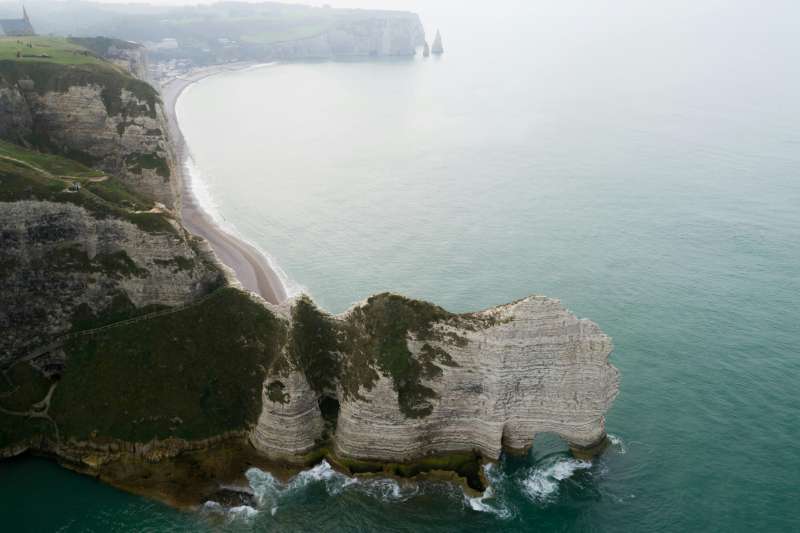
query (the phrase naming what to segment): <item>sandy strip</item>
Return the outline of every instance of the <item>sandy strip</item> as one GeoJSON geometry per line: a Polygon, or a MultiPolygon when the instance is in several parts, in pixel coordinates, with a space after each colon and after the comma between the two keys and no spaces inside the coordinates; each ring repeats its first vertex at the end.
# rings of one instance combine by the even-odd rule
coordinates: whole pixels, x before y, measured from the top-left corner
{"type": "Polygon", "coordinates": [[[191,177],[183,168],[189,156],[189,150],[179,127],[175,107],[182,92],[190,85],[202,79],[215,74],[231,70],[240,70],[254,65],[242,63],[204,68],[174,79],[162,85],[161,93],[178,162],[179,183],[181,183],[181,218],[184,225],[190,232],[207,240],[220,260],[234,271],[241,284],[248,290],[255,292],[269,302],[277,304],[287,299],[287,292],[277,273],[273,270],[266,257],[253,246],[219,227],[210,216],[205,212],[192,191],[191,177]]]}

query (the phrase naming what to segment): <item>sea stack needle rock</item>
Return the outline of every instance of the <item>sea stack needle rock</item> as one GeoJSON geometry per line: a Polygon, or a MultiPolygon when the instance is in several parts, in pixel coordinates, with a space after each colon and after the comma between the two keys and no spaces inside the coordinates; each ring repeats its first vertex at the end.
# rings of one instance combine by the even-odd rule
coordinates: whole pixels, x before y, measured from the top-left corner
{"type": "Polygon", "coordinates": [[[436,36],[432,46],[432,53],[438,55],[444,54],[443,44],[441,34],[439,30],[437,30],[436,36]]]}

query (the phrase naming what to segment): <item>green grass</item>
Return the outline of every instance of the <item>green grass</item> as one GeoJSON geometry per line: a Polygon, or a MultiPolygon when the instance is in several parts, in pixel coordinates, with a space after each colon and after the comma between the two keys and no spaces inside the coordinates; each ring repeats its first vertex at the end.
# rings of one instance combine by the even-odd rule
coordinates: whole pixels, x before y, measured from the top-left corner
{"type": "Polygon", "coordinates": [[[261,392],[265,370],[277,356],[280,347],[286,340],[285,326],[267,309],[236,289],[224,288],[200,305],[166,316],[116,328],[71,342],[66,348],[69,363],[54,396],[50,413],[56,420],[65,438],[90,439],[120,439],[132,442],[145,442],[155,438],[175,437],[189,439],[209,438],[227,431],[244,429],[255,422],[261,410],[261,392]]]}
{"type": "MultiPolygon", "coordinates": [[[[15,57],[18,47],[16,38],[0,38],[0,75],[10,84],[17,84],[21,81],[34,83],[31,89],[42,95],[48,92],[65,92],[75,86],[97,85],[103,88],[101,95],[107,111],[109,115],[123,114],[129,117],[145,115],[156,118],[156,105],[160,100],[157,91],[147,83],[135,78],[121,68],[96,56],[88,50],[62,38],[40,37],[32,38],[35,45],[32,50],[36,53],[45,50],[49,57],[45,58],[35,58],[15,57]],[[121,96],[123,89],[133,93],[143,104],[123,103],[121,96]]],[[[39,144],[46,144],[46,139],[38,139],[39,144]]]]}
{"type": "Polygon", "coordinates": [[[71,37],[67,39],[67,43],[84,48],[99,56],[103,57],[112,46],[118,49],[123,49],[134,50],[142,46],[138,44],[118,39],[98,36],[100,37],[71,37]]]}
{"type": "Polygon", "coordinates": [[[366,305],[353,311],[347,323],[340,323],[321,311],[307,298],[301,298],[294,307],[289,355],[292,363],[304,372],[312,389],[321,394],[334,390],[337,378],[345,398],[364,398],[360,390],[371,390],[381,374],[392,379],[401,412],[409,418],[422,418],[432,413],[434,400],[439,396],[422,382],[439,378],[443,373],[442,366],[457,366],[451,356],[443,348],[424,343],[417,358],[409,351],[407,342],[410,335],[421,341],[442,341],[460,346],[465,340],[457,336],[442,333],[433,326],[437,323],[450,322],[471,327],[466,317],[452,314],[434,305],[390,294],[382,294],[369,299],[366,305]],[[341,362],[338,353],[347,354],[341,362]]]}
{"type": "Polygon", "coordinates": [[[167,179],[170,177],[170,169],[166,159],[154,153],[148,153],[146,154],[136,154],[126,157],[126,164],[130,170],[131,170],[140,174],[142,169],[146,169],[155,170],[158,175],[167,179]]]}
{"type": "Polygon", "coordinates": [[[137,308],[124,291],[119,290],[110,293],[107,298],[107,304],[95,313],[85,302],[75,308],[70,321],[74,332],[83,331],[93,329],[157,311],[167,309],[167,306],[159,305],[151,305],[137,308]]]}
{"type": "Polygon", "coordinates": [[[56,176],[64,176],[80,178],[86,178],[99,177],[105,174],[101,171],[90,168],[76,161],[56,155],[43,153],[27,149],[21,146],[15,144],[0,140],[0,156],[8,157],[24,161],[56,176]]]}
{"type": "Polygon", "coordinates": [[[337,332],[331,317],[321,312],[309,298],[304,296],[297,303],[292,311],[292,324],[290,348],[293,360],[297,367],[302,369],[312,389],[321,394],[327,391],[335,390],[336,379],[339,373],[339,363],[336,353],[339,347],[337,336],[337,332]]]}
{"type": "Polygon", "coordinates": [[[103,64],[104,61],[82,46],[64,38],[58,37],[35,36],[31,37],[10,37],[2,36],[0,40],[0,60],[10,60],[29,63],[35,63],[48,62],[63,65],[79,65],[88,64],[92,65],[103,64]],[[17,57],[18,52],[23,56],[39,56],[46,55],[50,57],[17,57]],[[28,47],[29,42],[33,47],[28,47]]]}
{"type": "Polygon", "coordinates": [[[401,412],[409,418],[422,418],[429,415],[433,409],[432,401],[437,398],[436,392],[421,381],[435,379],[443,373],[438,364],[450,366],[455,365],[449,355],[443,349],[424,348],[420,358],[415,358],[408,349],[407,340],[410,333],[420,341],[444,339],[433,327],[435,323],[458,319],[458,317],[435,305],[390,294],[382,294],[370,298],[364,307],[356,309],[351,317],[345,349],[351,356],[341,378],[344,394],[358,397],[360,388],[371,389],[377,376],[374,372],[370,373],[368,369],[379,369],[382,374],[391,377],[401,412]]]}
{"type": "Polygon", "coordinates": [[[164,215],[156,213],[132,213],[129,208],[149,208],[152,204],[126,189],[120,182],[113,178],[103,182],[93,183],[84,182],[84,186],[79,193],[64,192],[68,182],[48,177],[19,163],[0,158],[0,201],[11,202],[23,200],[34,200],[70,203],[83,207],[97,218],[117,218],[131,222],[147,232],[174,233],[177,231],[164,215]]]}

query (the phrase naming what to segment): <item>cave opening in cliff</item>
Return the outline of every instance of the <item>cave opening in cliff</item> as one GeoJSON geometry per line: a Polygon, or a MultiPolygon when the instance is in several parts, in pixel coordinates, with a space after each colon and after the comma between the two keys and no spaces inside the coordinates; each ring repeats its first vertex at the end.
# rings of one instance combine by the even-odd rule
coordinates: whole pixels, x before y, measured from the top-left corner
{"type": "Polygon", "coordinates": [[[321,397],[319,400],[319,406],[323,419],[325,422],[326,430],[329,435],[335,434],[340,408],[340,402],[335,398],[327,395],[321,397]]]}

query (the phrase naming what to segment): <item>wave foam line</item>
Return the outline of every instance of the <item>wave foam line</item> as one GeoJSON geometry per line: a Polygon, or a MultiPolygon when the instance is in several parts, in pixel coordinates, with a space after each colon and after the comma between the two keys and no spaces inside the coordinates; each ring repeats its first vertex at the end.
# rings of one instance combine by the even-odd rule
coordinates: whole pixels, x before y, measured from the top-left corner
{"type": "Polygon", "coordinates": [[[522,491],[531,500],[538,503],[546,503],[551,501],[558,495],[560,482],[569,478],[577,471],[592,468],[592,463],[588,461],[582,461],[570,458],[558,458],[554,461],[548,461],[529,469],[525,478],[521,480],[522,491]]]}
{"type": "Polygon", "coordinates": [[[228,221],[221,212],[221,208],[211,192],[211,187],[203,172],[198,166],[191,155],[187,155],[183,165],[185,175],[189,177],[189,190],[200,207],[220,229],[256,250],[264,259],[271,270],[275,273],[289,299],[302,293],[309,294],[308,290],[290,278],[273,257],[256,243],[244,237],[232,222],[228,221]]]}
{"type": "Polygon", "coordinates": [[[386,478],[368,479],[363,480],[343,474],[334,470],[328,462],[324,460],[309,470],[302,471],[285,483],[278,480],[270,473],[256,468],[249,469],[245,474],[256,498],[259,508],[268,508],[274,516],[283,500],[313,485],[322,484],[329,496],[337,496],[348,490],[357,490],[361,493],[384,502],[398,502],[405,501],[419,493],[419,486],[415,484],[409,487],[403,487],[395,480],[386,478]]]}

